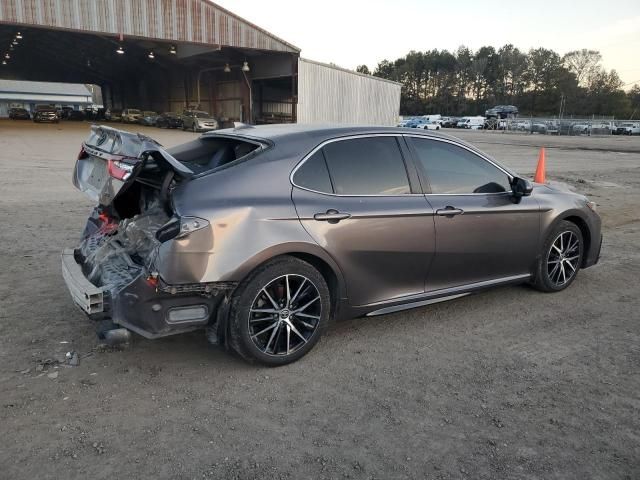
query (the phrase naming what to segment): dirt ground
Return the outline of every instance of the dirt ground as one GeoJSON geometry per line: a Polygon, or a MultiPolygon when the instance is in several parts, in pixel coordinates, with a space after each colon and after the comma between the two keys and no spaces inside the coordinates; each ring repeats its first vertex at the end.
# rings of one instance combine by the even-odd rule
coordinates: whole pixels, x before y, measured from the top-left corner
{"type": "MultiPolygon", "coordinates": [[[[549,179],[566,182],[598,202],[604,225],[603,255],[600,264],[582,272],[567,292],[543,295],[525,286],[496,289],[450,302],[381,317],[338,322],[308,356],[293,365],[271,370],[250,365],[210,346],[200,332],[151,341],[137,337],[129,348],[118,350],[98,349],[92,325],[73,305],[61,278],[59,254],[63,247],[75,245],[92,204],[71,185],[72,166],[89,124],[36,125],[31,122],[0,122],[0,479],[298,479],[302,478],[405,479],[640,479],[640,182],[640,138],[559,138],[452,131],[524,174],[533,174],[540,144],[546,144],[549,179]],[[79,366],[64,365],[66,351],[79,353],[79,366]]],[[[193,138],[194,134],[140,127],[168,146],[193,138]]]]}

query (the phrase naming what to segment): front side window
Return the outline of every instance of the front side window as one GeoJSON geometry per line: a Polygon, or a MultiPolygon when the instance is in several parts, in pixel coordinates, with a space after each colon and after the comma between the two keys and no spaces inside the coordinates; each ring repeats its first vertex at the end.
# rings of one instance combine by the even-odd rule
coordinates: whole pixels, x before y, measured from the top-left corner
{"type": "Polygon", "coordinates": [[[399,195],[411,193],[408,179],[403,159],[397,141],[395,137],[379,136],[337,141],[328,144],[323,147],[326,162],[335,193],[341,195],[399,195]]]}
{"type": "Polygon", "coordinates": [[[414,147],[417,154],[418,163],[427,179],[432,193],[439,194],[501,193],[510,190],[508,175],[481,157],[466,149],[450,143],[433,140],[412,137],[410,140],[414,147]]]}

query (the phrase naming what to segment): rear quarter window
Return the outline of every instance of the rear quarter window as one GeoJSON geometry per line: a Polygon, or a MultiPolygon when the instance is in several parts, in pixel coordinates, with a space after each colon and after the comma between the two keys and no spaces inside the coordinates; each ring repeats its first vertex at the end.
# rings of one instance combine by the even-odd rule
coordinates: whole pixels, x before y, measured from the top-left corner
{"type": "Polygon", "coordinates": [[[324,193],[334,193],[326,163],[322,150],[319,150],[310,157],[298,168],[293,177],[294,184],[299,187],[324,193]]]}

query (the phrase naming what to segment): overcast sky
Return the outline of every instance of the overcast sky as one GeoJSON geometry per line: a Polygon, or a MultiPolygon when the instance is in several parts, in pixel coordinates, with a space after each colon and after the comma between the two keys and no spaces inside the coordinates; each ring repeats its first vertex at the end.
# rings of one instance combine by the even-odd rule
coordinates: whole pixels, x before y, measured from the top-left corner
{"type": "Polygon", "coordinates": [[[433,48],[454,50],[463,43],[475,50],[484,45],[498,47],[510,42],[522,50],[542,46],[563,54],[574,49],[587,48],[601,51],[606,69],[615,68],[625,83],[640,80],[640,0],[595,1],[591,0],[528,0],[489,1],[477,0],[297,0],[213,0],[220,5],[302,49],[303,57],[353,69],[364,62],[371,70],[383,59],[394,60],[412,50],[425,51],[433,48]]]}

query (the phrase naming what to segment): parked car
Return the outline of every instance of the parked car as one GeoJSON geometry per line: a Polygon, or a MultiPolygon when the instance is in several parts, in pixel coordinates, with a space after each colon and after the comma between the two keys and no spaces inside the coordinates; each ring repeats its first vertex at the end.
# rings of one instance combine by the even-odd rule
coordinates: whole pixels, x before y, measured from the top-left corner
{"type": "Polygon", "coordinates": [[[31,119],[31,115],[30,115],[29,111],[23,108],[10,108],[8,113],[10,119],[19,120],[27,120],[31,119]]]}
{"type": "Polygon", "coordinates": [[[617,135],[640,135],[640,122],[625,122],[618,125],[615,131],[617,135]]]}
{"type": "Polygon", "coordinates": [[[218,122],[212,115],[204,111],[194,110],[183,111],[182,118],[183,125],[182,126],[183,130],[190,130],[194,132],[214,130],[218,129],[218,122]]]}
{"type": "Polygon", "coordinates": [[[177,114],[173,112],[165,112],[158,116],[156,120],[156,126],[160,128],[182,128],[183,124],[182,118],[177,114]]]}
{"type": "Polygon", "coordinates": [[[127,338],[129,330],[150,338],[207,328],[208,340],[235,350],[246,360],[280,366],[301,358],[316,344],[331,318],[342,319],[380,315],[455,298],[492,286],[528,282],[544,292],[559,292],[571,284],[580,270],[596,263],[601,250],[601,222],[593,203],[583,196],[547,185],[534,185],[462,140],[425,131],[377,127],[277,125],[212,131],[182,145],[166,150],[148,137],[103,126],[93,126],[76,162],[72,183],[96,202],[79,244],[62,252],[63,276],[74,301],[91,317],[105,321],[104,338],[127,338]]]}
{"type": "Polygon", "coordinates": [[[118,109],[107,109],[105,113],[105,119],[108,121],[120,122],[122,118],[122,110],[118,109]]]}
{"type": "Polygon", "coordinates": [[[59,123],[60,119],[58,114],[55,108],[51,107],[43,107],[38,109],[37,109],[33,116],[33,121],[37,123],[46,122],[59,123]]]}
{"type": "Polygon", "coordinates": [[[441,126],[444,128],[456,128],[457,124],[461,119],[458,117],[447,117],[442,121],[441,126]]]}
{"type": "Polygon", "coordinates": [[[415,117],[410,120],[406,123],[405,128],[422,128],[422,125],[428,123],[427,120],[422,117],[415,117]]]}
{"type": "Polygon", "coordinates": [[[399,127],[404,128],[408,128],[407,125],[407,124],[413,120],[413,118],[405,118],[399,122],[396,126],[399,127]]]}
{"type": "Polygon", "coordinates": [[[74,121],[81,121],[85,120],[85,112],[84,112],[80,110],[71,110],[67,112],[67,120],[74,121]]]}
{"type": "Polygon", "coordinates": [[[144,111],[139,119],[139,123],[142,125],[150,126],[154,126],[156,122],[158,116],[157,112],[151,111],[144,111]]]}
{"type": "Polygon", "coordinates": [[[584,135],[589,134],[590,129],[590,125],[586,123],[577,123],[572,125],[572,134],[577,135],[586,134],[584,135]]]}
{"type": "Polygon", "coordinates": [[[490,109],[485,112],[485,116],[488,118],[496,118],[503,119],[516,117],[518,114],[518,108],[512,105],[498,105],[490,109]]]}
{"type": "Polygon", "coordinates": [[[485,122],[485,118],[480,116],[476,116],[474,117],[465,117],[460,121],[458,122],[457,126],[458,128],[473,129],[483,129],[485,122]]]}
{"type": "Polygon", "coordinates": [[[439,122],[429,122],[427,123],[422,123],[416,127],[422,129],[427,130],[440,130],[441,127],[439,122]]]}
{"type": "Polygon", "coordinates": [[[518,121],[513,123],[513,129],[521,131],[531,131],[532,126],[532,122],[529,120],[520,120],[518,121]]]}
{"type": "Polygon", "coordinates": [[[140,118],[142,117],[142,111],[136,109],[130,108],[132,109],[123,109],[120,120],[123,123],[138,123],[140,118]]]}

